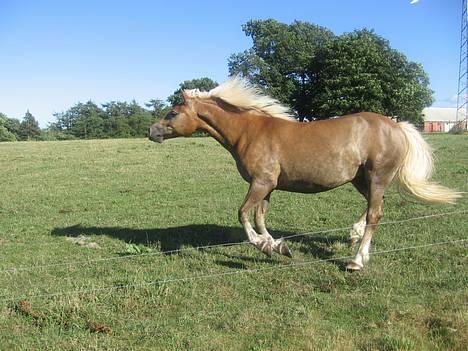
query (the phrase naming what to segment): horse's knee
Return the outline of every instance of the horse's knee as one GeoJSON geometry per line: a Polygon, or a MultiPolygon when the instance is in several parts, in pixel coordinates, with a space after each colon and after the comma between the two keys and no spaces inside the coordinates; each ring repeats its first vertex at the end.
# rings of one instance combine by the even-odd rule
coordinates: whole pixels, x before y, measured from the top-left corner
{"type": "Polygon", "coordinates": [[[378,209],[369,209],[367,215],[367,224],[373,224],[378,223],[381,218],[383,214],[381,209],[380,208],[378,209]]]}

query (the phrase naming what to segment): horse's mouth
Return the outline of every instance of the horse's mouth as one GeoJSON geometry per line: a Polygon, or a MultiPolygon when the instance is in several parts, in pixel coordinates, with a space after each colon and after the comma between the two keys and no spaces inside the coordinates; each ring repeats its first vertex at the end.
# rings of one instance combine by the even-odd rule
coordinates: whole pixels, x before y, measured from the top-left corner
{"type": "Polygon", "coordinates": [[[163,136],[154,136],[156,137],[150,136],[149,139],[150,140],[157,143],[162,143],[164,140],[163,136]]]}

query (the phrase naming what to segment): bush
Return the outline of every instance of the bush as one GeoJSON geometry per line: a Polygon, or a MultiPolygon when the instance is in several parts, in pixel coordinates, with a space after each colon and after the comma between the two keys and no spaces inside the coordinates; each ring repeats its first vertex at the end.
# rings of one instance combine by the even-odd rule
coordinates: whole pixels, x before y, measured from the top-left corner
{"type": "Polygon", "coordinates": [[[0,142],[6,142],[17,141],[17,139],[15,135],[9,131],[3,126],[0,126],[0,142]]]}

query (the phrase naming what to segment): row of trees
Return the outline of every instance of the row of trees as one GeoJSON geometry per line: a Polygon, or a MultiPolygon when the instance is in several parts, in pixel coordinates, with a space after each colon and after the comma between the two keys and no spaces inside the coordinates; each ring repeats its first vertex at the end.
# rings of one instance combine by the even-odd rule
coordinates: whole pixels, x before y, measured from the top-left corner
{"type": "Polygon", "coordinates": [[[89,139],[112,138],[141,137],[146,135],[148,128],[157,118],[161,118],[165,113],[168,107],[160,100],[151,100],[146,105],[148,109],[142,107],[134,101],[129,103],[112,101],[99,106],[91,101],[84,103],[79,103],[64,112],[55,114],[56,122],[50,124],[48,130],[56,135],[60,138],[72,138],[89,139]]]}
{"type": "Polygon", "coordinates": [[[0,141],[33,140],[58,140],[143,137],[147,135],[148,127],[155,121],[164,117],[169,111],[171,106],[182,103],[181,90],[197,88],[203,90],[210,90],[219,84],[208,78],[202,78],[182,82],[179,87],[167,100],[170,104],[158,99],[153,99],[146,103],[144,108],[135,101],[125,102],[112,101],[98,106],[95,102],[78,103],[65,111],[54,114],[56,121],[52,123],[45,129],[41,130],[37,121],[32,114],[28,111],[21,122],[17,119],[9,118],[4,114],[0,114],[0,141]]]}
{"type": "Polygon", "coordinates": [[[147,131],[150,125],[167,114],[172,106],[182,103],[181,90],[186,89],[193,89],[210,90],[219,84],[208,78],[201,78],[182,82],[177,90],[171,95],[167,99],[168,104],[162,100],[154,99],[145,104],[146,108],[142,107],[134,101],[129,103],[112,101],[99,106],[90,100],[86,103],[79,103],[64,112],[55,114],[56,122],[50,124],[48,131],[57,138],[75,138],[86,139],[109,138],[143,137],[147,135],[147,131]]]}
{"type": "MultiPolygon", "coordinates": [[[[271,19],[250,21],[243,26],[244,33],[252,39],[252,47],[244,52],[231,55],[228,61],[230,75],[241,75],[293,109],[299,120],[321,119],[361,111],[371,111],[418,123],[422,121],[421,109],[432,104],[433,100],[428,77],[421,65],[410,61],[401,53],[391,48],[387,40],[366,29],[337,36],[326,28],[305,22],[296,21],[289,25],[271,19]]],[[[21,122],[0,114],[0,141],[8,140],[139,137],[145,136],[148,128],[153,122],[167,113],[172,105],[180,104],[182,100],[180,93],[182,89],[210,90],[218,84],[207,77],[183,82],[175,92],[166,99],[169,104],[161,100],[151,100],[143,107],[134,102],[109,102],[99,106],[91,101],[77,104],[66,111],[54,115],[56,121],[45,130],[41,131],[33,116],[28,111],[21,122]]]]}
{"type": "Polygon", "coordinates": [[[168,106],[158,100],[151,100],[148,104],[152,109],[143,108],[133,101],[129,103],[125,102],[111,102],[99,106],[93,102],[79,103],[64,112],[55,114],[56,122],[51,123],[47,128],[41,130],[37,121],[29,111],[25,115],[22,121],[8,117],[4,114],[0,114],[0,141],[47,140],[87,139],[108,138],[140,137],[145,136],[149,125],[155,120],[162,117],[168,106]]]}

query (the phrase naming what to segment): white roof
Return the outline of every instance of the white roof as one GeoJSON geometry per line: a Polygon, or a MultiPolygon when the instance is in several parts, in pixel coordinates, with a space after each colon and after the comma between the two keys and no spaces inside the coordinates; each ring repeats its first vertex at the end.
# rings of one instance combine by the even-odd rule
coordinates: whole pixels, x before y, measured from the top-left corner
{"type": "Polygon", "coordinates": [[[433,107],[429,107],[423,109],[422,113],[425,121],[437,122],[441,122],[456,121],[456,108],[449,108],[433,107]]]}

